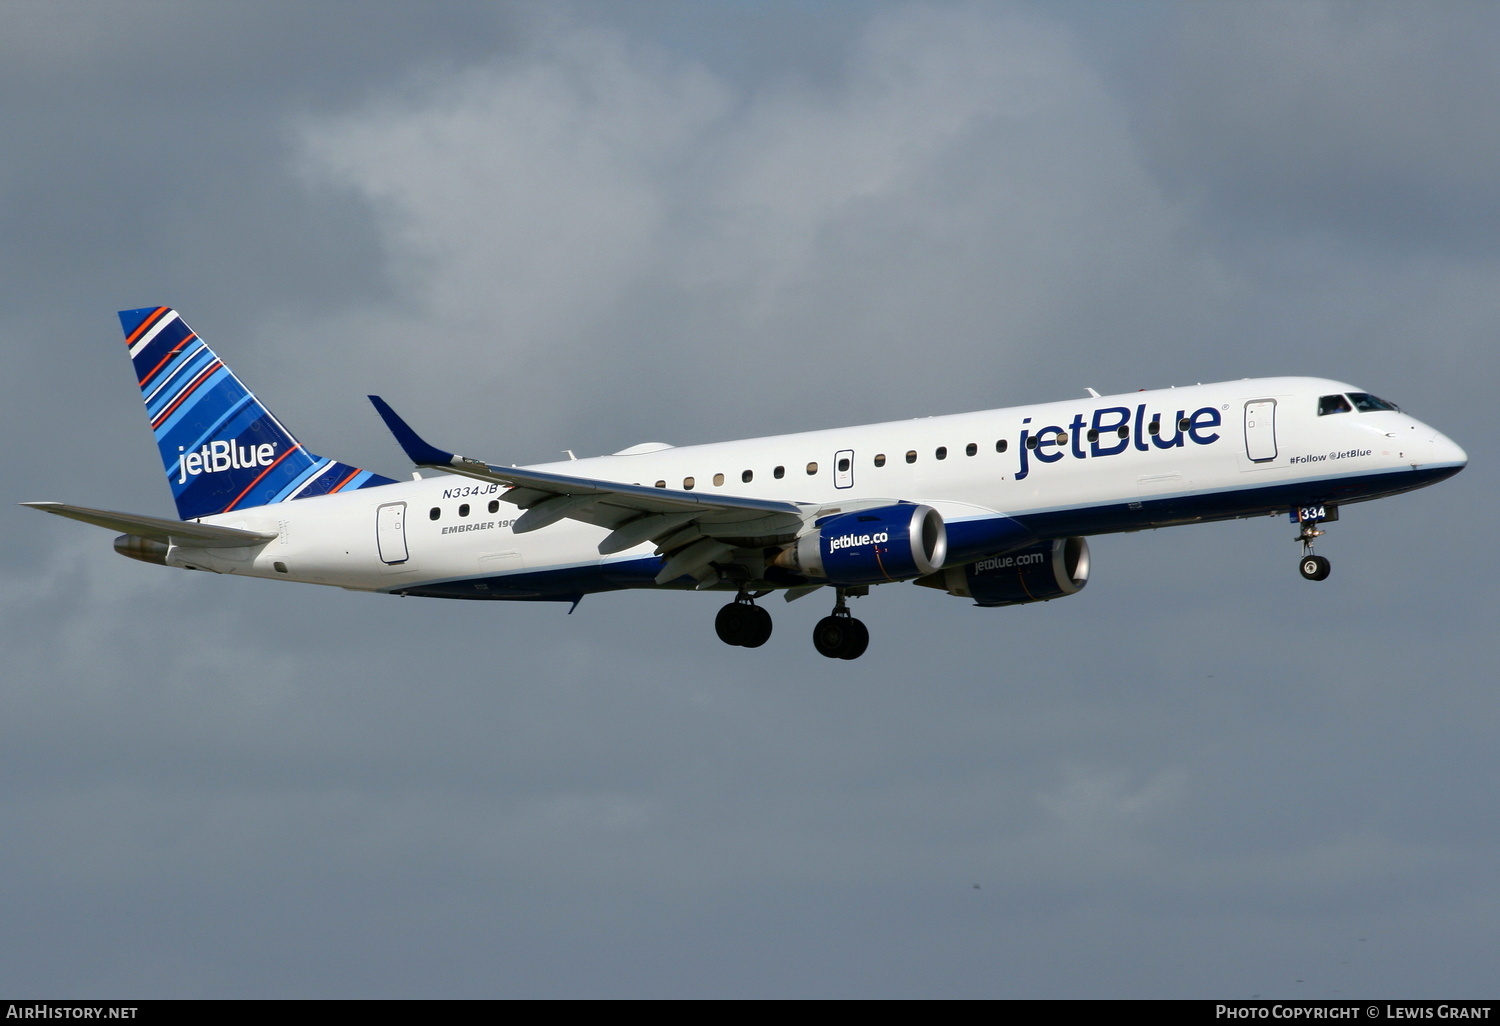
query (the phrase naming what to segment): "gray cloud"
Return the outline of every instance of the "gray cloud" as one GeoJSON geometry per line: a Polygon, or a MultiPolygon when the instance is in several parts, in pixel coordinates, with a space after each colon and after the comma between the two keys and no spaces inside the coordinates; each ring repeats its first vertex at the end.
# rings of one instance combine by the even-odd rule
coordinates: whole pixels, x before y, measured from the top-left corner
{"type": "Polygon", "coordinates": [[[1140,112],[1158,150],[1161,176],[1257,234],[1331,233],[1382,247],[1493,255],[1498,208],[1489,185],[1500,168],[1500,142],[1486,129],[1500,80],[1489,46],[1500,27],[1500,12],[1481,6],[1329,3],[1240,6],[1226,12],[1185,6],[1177,30],[1164,43],[1171,55],[1157,65],[1151,104],[1140,112]]]}

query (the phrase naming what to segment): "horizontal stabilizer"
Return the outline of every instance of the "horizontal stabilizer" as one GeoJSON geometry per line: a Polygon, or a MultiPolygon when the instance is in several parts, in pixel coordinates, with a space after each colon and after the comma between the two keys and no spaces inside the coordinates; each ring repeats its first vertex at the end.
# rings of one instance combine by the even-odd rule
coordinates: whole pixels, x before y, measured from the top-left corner
{"type": "Polygon", "coordinates": [[[25,506],[130,535],[199,548],[226,548],[259,545],[275,539],[276,533],[258,532],[191,522],[176,521],[136,514],[74,506],[57,502],[42,501],[20,503],[25,506]]]}

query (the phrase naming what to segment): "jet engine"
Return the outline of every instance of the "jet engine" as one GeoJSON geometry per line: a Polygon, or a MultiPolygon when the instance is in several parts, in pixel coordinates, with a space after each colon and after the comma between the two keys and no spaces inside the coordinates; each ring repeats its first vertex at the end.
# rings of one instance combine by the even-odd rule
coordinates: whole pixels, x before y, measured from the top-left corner
{"type": "Polygon", "coordinates": [[[166,566],[169,546],[161,541],[127,534],[117,536],[114,542],[114,550],[121,555],[144,562],[166,566]]]}
{"type": "Polygon", "coordinates": [[[1085,537],[1071,537],[1046,542],[997,556],[950,568],[920,578],[913,583],[946,591],[953,596],[972,598],[977,605],[989,607],[1044,601],[1078,592],[1087,584],[1090,566],[1089,548],[1085,537]]]}
{"type": "Polygon", "coordinates": [[[930,506],[902,503],[830,516],[819,521],[814,529],[798,538],[775,558],[774,563],[792,570],[808,578],[825,580],[834,586],[856,586],[903,580],[934,573],[943,565],[947,549],[947,533],[941,515],[930,506]]]}

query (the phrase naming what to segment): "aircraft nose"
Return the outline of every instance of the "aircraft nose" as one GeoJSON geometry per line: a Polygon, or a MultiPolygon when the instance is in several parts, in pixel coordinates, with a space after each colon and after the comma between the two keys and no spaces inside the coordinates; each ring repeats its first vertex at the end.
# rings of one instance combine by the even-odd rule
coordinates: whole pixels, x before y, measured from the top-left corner
{"type": "Polygon", "coordinates": [[[1430,460],[1433,464],[1442,465],[1450,465],[1460,469],[1467,464],[1467,454],[1459,445],[1439,432],[1434,432],[1430,443],[1431,451],[1430,460]]]}

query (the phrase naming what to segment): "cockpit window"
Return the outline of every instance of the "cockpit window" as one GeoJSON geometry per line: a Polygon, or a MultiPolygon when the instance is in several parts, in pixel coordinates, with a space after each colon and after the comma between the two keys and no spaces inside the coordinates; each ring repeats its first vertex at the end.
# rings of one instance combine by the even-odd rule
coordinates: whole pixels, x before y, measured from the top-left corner
{"type": "Polygon", "coordinates": [[[1320,397],[1318,405],[1318,415],[1323,416],[1331,414],[1352,412],[1349,401],[1342,395],[1334,394],[1320,397]]]}
{"type": "Polygon", "coordinates": [[[1347,395],[1359,412],[1386,411],[1394,411],[1399,412],[1399,408],[1394,404],[1368,393],[1356,392],[1347,395]]]}

